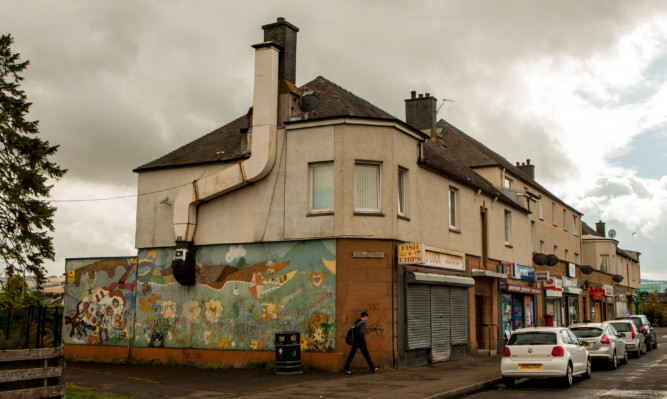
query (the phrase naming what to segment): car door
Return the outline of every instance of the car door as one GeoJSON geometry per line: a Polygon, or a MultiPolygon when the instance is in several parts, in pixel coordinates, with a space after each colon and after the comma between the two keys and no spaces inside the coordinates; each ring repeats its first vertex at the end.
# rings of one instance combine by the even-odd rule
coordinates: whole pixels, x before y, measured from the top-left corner
{"type": "Polygon", "coordinates": [[[612,325],[608,325],[606,328],[606,334],[612,342],[612,346],[616,352],[618,358],[623,359],[625,355],[626,350],[625,349],[625,342],[620,338],[620,334],[616,331],[612,325]]]}
{"type": "Polygon", "coordinates": [[[579,340],[570,329],[563,330],[565,336],[564,339],[567,337],[572,347],[571,356],[573,363],[573,369],[575,373],[584,371],[586,367],[586,363],[588,355],[586,348],[579,343],[579,340]]]}

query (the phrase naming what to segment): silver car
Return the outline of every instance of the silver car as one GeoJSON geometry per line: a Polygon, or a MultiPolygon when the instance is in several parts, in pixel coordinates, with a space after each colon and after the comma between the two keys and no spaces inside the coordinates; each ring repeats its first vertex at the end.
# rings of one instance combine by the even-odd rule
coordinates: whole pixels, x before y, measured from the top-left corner
{"type": "Polygon", "coordinates": [[[585,347],[593,360],[602,360],[608,363],[610,369],[616,369],[619,363],[628,364],[628,355],[626,349],[626,345],[620,335],[610,323],[596,323],[576,324],[569,327],[572,332],[583,342],[585,347]]]}
{"type": "Polygon", "coordinates": [[[638,359],[646,350],[644,337],[642,334],[637,328],[634,322],[630,320],[616,320],[612,321],[608,321],[621,336],[621,338],[625,343],[627,351],[634,354],[638,359]]]}

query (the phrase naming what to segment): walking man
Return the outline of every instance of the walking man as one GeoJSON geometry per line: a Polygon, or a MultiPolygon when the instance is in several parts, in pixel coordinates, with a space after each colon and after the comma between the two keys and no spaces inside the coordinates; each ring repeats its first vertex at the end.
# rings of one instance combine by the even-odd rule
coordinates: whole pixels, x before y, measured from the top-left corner
{"type": "Polygon", "coordinates": [[[365,358],[372,373],[373,373],[379,369],[379,367],[374,366],[367,349],[365,334],[366,330],[366,321],[368,317],[368,313],[365,311],[361,313],[360,318],[355,321],[353,331],[354,340],[353,341],[352,347],[346,362],[344,372],[346,374],[353,374],[350,370],[350,365],[356,353],[357,349],[359,349],[365,358]]]}

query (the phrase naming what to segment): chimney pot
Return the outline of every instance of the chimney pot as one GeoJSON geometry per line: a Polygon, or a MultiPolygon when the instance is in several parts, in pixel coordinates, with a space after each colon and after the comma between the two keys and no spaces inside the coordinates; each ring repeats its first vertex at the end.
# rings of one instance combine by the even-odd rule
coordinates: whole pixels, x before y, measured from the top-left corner
{"type": "Polygon", "coordinates": [[[527,161],[527,165],[530,165],[530,159],[527,159],[526,163],[527,161]]]}
{"type": "Polygon", "coordinates": [[[411,99],[415,99],[416,97],[416,91],[412,90],[414,91],[411,91],[411,99]]]}
{"type": "Polygon", "coordinates": [[[428,98],[430,97],[430,93],[426,92],[428,93],[425,93],[425,97],[428,98]]]}
{"type": "Polygon", "coordinates": [[[285,20],[285,18],[283,17],[278,17],[277,20],[277,22],[284,22],[285,20]]]}
{"type": "Polygon", "coordinates": [[[418,96],[419,98],[423,98],[423,94],[419,94],[418,96]]]}

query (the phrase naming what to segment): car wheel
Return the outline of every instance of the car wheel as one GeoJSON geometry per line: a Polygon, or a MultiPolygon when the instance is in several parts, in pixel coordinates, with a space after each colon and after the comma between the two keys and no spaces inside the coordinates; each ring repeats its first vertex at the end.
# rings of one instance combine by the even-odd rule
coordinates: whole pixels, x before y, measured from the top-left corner
{"type": "Polygon", "coordinates": [[[615,370],[616,370],[618,366],[618,362],[616,352],[615,350],[612,355],[612,358],[609,365],[610,369],[615,370]]]}
{"type": "Polygon", "coordinates": [[[586,372],[585,373],[583,376],[584,379],[590,379],[592,376],[592,362],[590,358],[590,356],[587,360],[586,372]]]}
{"type": "Polygon", "coordinates": [[[573,371],[572,364],[568,363],[566,374],[562,379],[562,385],[567,388],[571,387],[573,384],[573,371]]]}
{"type": "Polygon", "coordinates": [[[657,337],[656,338],[654,341],[653,345],[653,349],[657,349],[658,348],[657,337]]]}
{"type": "Polygon", "coordinates": [[[628,363],[628,354],[626,350],[624,353],[624,358],[622,359],[622,363],[625,365],[629,364],[628,363]]]}
{"type": "Polygon", "coordinates": [[[509,388],[513,386],[515,382],[515,379],[510,377],[502,377],[502,381],[505,386],[505,387],[509,388]]]}

